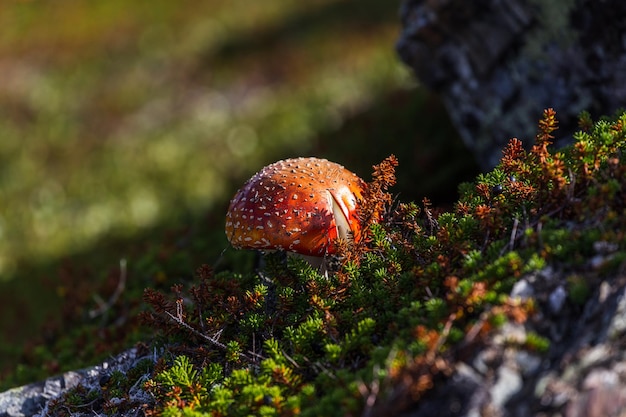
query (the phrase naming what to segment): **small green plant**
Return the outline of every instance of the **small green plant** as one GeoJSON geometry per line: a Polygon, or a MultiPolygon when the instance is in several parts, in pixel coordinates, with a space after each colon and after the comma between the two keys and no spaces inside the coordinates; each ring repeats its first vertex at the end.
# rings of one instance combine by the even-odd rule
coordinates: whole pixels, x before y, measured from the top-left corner
{"type": "Polygon", "coordinates": [[[590,284],[583,276],[577,275],[573,275],[568,278],[569,289],[568,294],[573,303],[580,305],[584,305],[584,304],[590,295],[590,284]]]}
{"type": "Polygon", "coordinates": [[[525,344],[528,349],[541,353],[547,352],[550,346],[550,341],[546,338],[541,336],[536,333],[527,333],[525,344]]]}

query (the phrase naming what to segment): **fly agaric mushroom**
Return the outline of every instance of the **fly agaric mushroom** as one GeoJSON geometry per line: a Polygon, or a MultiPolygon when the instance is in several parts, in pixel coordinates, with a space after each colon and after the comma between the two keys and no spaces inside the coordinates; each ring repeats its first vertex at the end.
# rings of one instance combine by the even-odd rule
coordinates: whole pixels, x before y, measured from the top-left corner
{"type": "Polygon", "coordinates": [[[225,229],[228,238],[233,247],[264,250],[281,250],[308,256],[319,257],[334,253],[336,249],[333,244],[336,238],[358,240],[360,236],[360,223],[356,212],[357,206],[362,198],[366,184],[362,179],[342,166],[324,159],[309,157],[282,160],[267,166],[257,173],[236,193],[229,206],[225,229]]]}

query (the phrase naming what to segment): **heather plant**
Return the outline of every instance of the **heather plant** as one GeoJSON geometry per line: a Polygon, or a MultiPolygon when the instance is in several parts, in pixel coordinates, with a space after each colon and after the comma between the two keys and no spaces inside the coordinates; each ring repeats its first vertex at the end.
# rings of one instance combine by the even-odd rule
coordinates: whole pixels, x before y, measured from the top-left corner
{"type": "MultiPolygon", "coordinates": [[[[507,322],[524,323],[537,310],[537,300],[510,297],[512,287],[522,276],[548,267],[583,271],[597,241],[613,245],[613,255],[603,268],[614,271],[626,258],[624,213],[626,209],[624,150],[626,146],[626,114],[593,122],[583,113],[580,129],[571,148],[552,150],[552,132],[559,126],[554,111],[548,108],[540,121],[535,143],[526,150],[519,139],[512,139],[504,150],[502,160],[495,169],[459,187],[460,198],[451,211],[437,210],[425,198],[420,203],[395,201],[390,191],[395,181],[396,157],[390,156],[375,167],[359,213],[365,235],[359,242],[338,242],[339,253],[329,260],[330,272],[325,275],[301,259],[267,254],[261,270],[236,274],[201,265],[191,286],[175,285],[168,291],[146,288],[144,298],[149,307],[140,319],[156,333],[155,345],[160,355],[143,387],[155,401],[146,410],[152,415],[175,416],[284,416],[383,415],[406,398],[415,401],[452,373],[455,360],[487,339],[492,330],[507,322]]],[[[570,302],[580,306],[597,282],[583,274],[572,274],[567,289],[570,302]]],[[[525,340],[518,340],[519,347],[542,355],[552,348],[547,335],[529,331],[525,340]]]]}
{"type": "MultiPolygon", "coordinates": [[[[395,181],[396,158],[391,156],[375,167],[360,213],[366,236],[357,243],[342,242],[331,273],[324,275],[299,258],[283,258],[276,254],[268,256],[263,270],[236,276],[204,266],[197,271],[197,282],[188,290],[176,285],[169,294],[146,289],[145,299],[153,310],[144,314],[143,321],[165,336],[160,345],[170,358],[145,386],[155,399],[154,413],[165,415],[350,415],[362,413],[384,398],[395,385],[404,385],[414,400],[429,390],[437,380],[448,375],[460,347],[478,343],[494,328],[507,321],[524,322],[536,310],[533,300],[520,301],[509,296],[513,284],[522,276],[550,264],[568,268],[590,253],[590,246],[598,240],[615,242],[624,253],[625,168],[622,160],[626,137],[625,115],[592,123],[584,114],[573,146],[559,151],[551,149],[552,132],[559,127],[553,110],[547,109],[540,122],[535,144],[527,151],[519,139],[512,139],[504,150],[502,160],[492,172],[479,176],[476,182],[460,185],[460,198],[451,212],[438,212],[425,198],[420,204],[396,202],[389,191],[395,181]]],[[[522,347],[541,353],[550,350],[549,339],[531,332],[522,347]]],[[[581,304],[593,283],[582,283],[580,278],[571,280],[571,298],[581,304]]]]}

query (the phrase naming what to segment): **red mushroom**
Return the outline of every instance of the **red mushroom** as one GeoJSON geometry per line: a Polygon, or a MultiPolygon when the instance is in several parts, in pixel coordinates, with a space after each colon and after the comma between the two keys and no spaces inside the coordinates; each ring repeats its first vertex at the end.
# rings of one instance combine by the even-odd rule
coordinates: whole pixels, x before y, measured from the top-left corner
{"type": "Polygon", "coordinates": [[[340,165],[327,160],[310,157],[282,160],[267,166],[253,176],[235,195],[228,210],[225,231],[230,242],[234,247],[267,250],[282,250],[303,255],[319,257],[336,252],[333,243],[337,238],[358,240],[360,236],[360,225],[356,210],[364,192],[365,182],[357,176],[340,165]]]}

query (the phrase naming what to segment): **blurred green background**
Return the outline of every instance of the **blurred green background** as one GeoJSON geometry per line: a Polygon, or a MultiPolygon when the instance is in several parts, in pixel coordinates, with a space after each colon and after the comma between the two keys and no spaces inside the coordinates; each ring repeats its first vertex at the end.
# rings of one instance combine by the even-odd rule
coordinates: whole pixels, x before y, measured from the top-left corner
{"type": "MultiPolygon", "coordinates": [[[[419,89],[409,70],[400,63],[393,48],[401,27],[397,15],[399,1],[364,0],[250,1],[91,0],[9,1],[0,2],[0,274],[1,336],[16,346],[39,332],[37,326],[55,313],[66,289],[58,281],[60,266],[79,258],[88,265],[93,258],[113,267],[122,257],[133,261],[132,249],[174,228],[192,225],[216,236],[201,258],[208,263],[214,263],[227,244],[222,232],[224,210],[234,190],[263,165],[285,157],[315,155],[337,161],[369,180],[371,166],[393,152],[400,158],[398,191],[401,200],[430,198],[443,203],[452,201],[458,181],[470,178],[477,170],[455,135],[437,98],[419,89]]],[[[93,277],[85,272],[86,292],[93,277]]]]}

